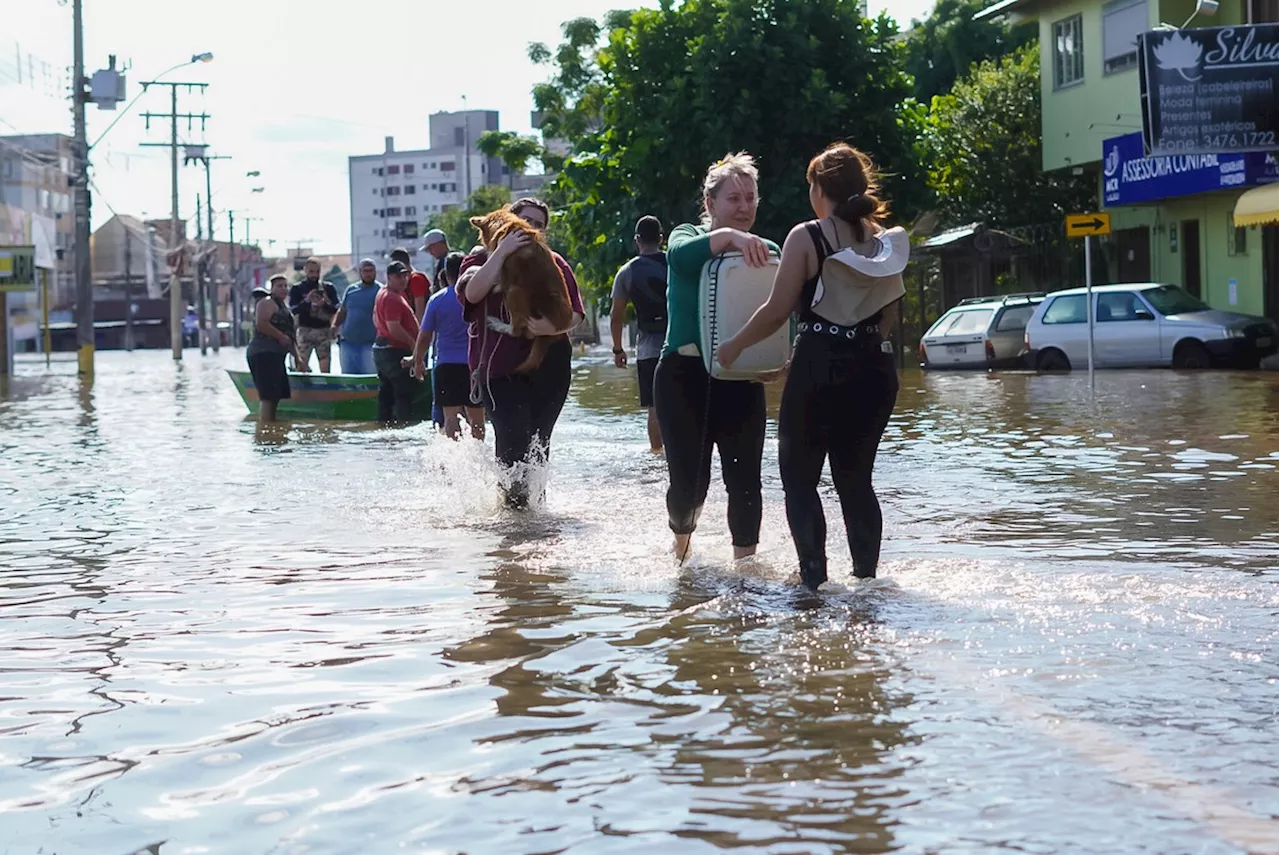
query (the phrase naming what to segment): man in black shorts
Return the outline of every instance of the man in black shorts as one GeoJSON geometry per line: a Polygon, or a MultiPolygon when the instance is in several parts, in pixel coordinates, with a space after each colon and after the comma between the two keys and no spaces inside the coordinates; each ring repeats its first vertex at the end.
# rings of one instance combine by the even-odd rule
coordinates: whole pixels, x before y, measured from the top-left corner
{"type": "Polygon", "coordinates": [[[464,257],[462,253],[454,252],[448,255],[441,276],[444,287],[431,296],[426,305],[412,359],[412,369],[416,378],[421,381],[425,376],[424,358],[433,340],[435,344],[435,365],[432,373],[435,401],[443,409],[443,429],[449,438],[457,438],[460,428],[459,420],[465,417],[474,438],[483,440],[485,420],[483,407],[471,402],[471,379],[468,364],[468,324],[463,316],[463,310],[455,291],[464,257]]]}
{"type": "Polygon", "coordinates": [[[648,409],[648,435],[653,453],[662,453],[663,445],[657,421],[653,398],[653,377],[665,340],[667,320],[667,258],[662,250],[663,230],[660,221],[654,216],[644,216],[637,222],[634,237],[638,255],[623,265],[616,275],[612,292],[611,326],[615,366],[622,368],[627,367],[627,352],[621,345],[628,301],[634,306],[638,331],[636,354],[640,386],[639,395],[641,405],[648,409]]]}

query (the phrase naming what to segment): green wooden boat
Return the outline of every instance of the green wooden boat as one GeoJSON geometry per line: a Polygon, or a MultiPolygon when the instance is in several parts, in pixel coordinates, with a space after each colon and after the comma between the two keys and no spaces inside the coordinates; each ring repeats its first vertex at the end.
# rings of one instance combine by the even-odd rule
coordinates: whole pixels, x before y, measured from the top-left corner
{"type": "MultiPolygon", "coordinates": [[[[288,372],[292,396],[279,402],[278,416],[282,418],[303,418],[345,421],[375,421],[377,417],[377,394],[379,383],[377,375],[329,374],[288,372]]],[[[249,370],[226,370],[250,413],[257,415],[259,407],[257,391],[249,370]]],[[[432,407],[432,389],[430,374],[419,386],[419,392],[414,404],[414,418],[430,420],[432,407]]]]}

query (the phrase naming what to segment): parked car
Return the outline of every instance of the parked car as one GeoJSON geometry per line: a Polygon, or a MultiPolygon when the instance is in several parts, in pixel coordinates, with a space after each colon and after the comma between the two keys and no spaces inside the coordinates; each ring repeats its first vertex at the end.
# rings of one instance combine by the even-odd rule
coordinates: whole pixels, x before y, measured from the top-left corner
{"type": "MultiPolygon", "coordinates": [[[[1104,368],[1169,366],[1188,369],[1217,366],[1257,368],[1264,357],[1277,352],[1277,325],[1263,317],[1215,310],[1178,286],[1156,283],[1130,283],[1094,287],[1094,366],[1104,368]]],[[[1086,288],[1077,288],[1054,292],[1041,302],[1025,329],[1026,362],[1039,370],[1062,371],[1087,367],[1089,333],[1086,312],[1086,288]]]]}
{"type": "Polygon", "coordinates": [[[1021,367],[1025,327],[1036,307],[1045,296],[1043,292],[965,299],[944,313],[925,335],[919,344],[920,366],[927,370],[954,369],[987,369],[1021,367]]]}

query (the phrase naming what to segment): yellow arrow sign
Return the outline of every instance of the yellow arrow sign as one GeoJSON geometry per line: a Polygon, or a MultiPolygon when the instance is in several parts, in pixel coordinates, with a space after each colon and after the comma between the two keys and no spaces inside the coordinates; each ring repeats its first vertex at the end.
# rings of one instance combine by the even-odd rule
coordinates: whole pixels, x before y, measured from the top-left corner
{"type": "Polygon", "coordinates": [[[1091,236],[1107,235],[1111,233],[1111,219],[1108,213],[1068,214],[1065,219],[1066,233],[1069,238],[1080,238],[1091,236]]]}

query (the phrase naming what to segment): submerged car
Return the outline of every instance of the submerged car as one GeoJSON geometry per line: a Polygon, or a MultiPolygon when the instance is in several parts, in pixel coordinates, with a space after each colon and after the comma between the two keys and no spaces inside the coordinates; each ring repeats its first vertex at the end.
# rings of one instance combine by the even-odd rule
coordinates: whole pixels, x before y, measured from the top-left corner
{"type": "MultiPolygon", "coordinates": [[[[1220,367],[1257,368],[1264,358],[1277,352],[1277,329],[1275,323],[1263,317],[1215,310],[1177,285],[1157,283],[1129,283],[1093,287],[1094,335],[1094,366],[1102,368],[1143,367],[1170,367],[1189,369],[1220,367]]],[[[1040,304],[1026,327],[1024,344],[1028,366],[1044,371],[1067,371],[1088,366],[1089,330],[1084,287],[1050,293],[1040,304]]]]}
{"type": "Polygon", "coordinates": [[[920,365],[925,370],[959,369],[990,369],[1023,367],[1024,330],[1036,307],[1045,296],[1043,292],[965,299],[944,313],[927,332],[919,344],[920,365]]]}

